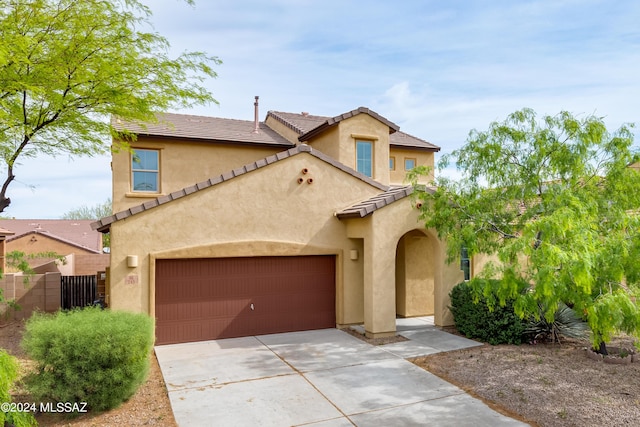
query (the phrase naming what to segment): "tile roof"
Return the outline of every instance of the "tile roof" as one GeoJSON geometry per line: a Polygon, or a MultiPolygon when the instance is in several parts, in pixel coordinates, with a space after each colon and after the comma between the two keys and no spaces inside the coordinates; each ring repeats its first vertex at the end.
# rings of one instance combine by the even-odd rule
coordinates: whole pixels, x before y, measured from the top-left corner
{"type": "MultiPolygon", "coordinates": [[[[390,187],[384,192],[337,212],[336,215],[339,219],[354,218],[363,218],[371,214],[377,210],[389,205],[412,194],[413,192],[413,187],[409,185],[410,186],[390,187]]],[[[428,187],[426,191],[431,191],[428,187]]]]}
{"type": "Polygon", "coordinates": [[[229,119],[201,116],[166,113],[158,114],[158,123],[148,123],[144,125],[124,122],[117,118],[112,118],[111,122],[113,127],[119,131],[127,130],[138,135],[158,136],[162,137],[181,138],[223,142],[246,143],[273,146],[293,147],[292,143],[288,141],[263,123],[259,123],[259,132],[255,133],[255,121],[229,119]]]}
{"type": "Polygon", "coordinates": [[[172,201],[232,179],[290,157],[306,152],[327,163],[383,191],[387,191],[388,187],[354,170],[313,148],[305,144],[301,144],[288,150],[280,152],[234,170],[232,170],[210,179],[157,198],[101,219],[91,224],[92,229],[102,232],[107,232],[111,224],[118,221],[148,210],[172,201]]]}
{"type": "Polygon", "coordinates": [[[400,131],[395,133],[390,135],[390,145],[400,148],[423,149],[429,151],[433,151],[438,152],[441,148],[431,143],[400,131]]]}
{"type": "Polygon", "coordinates": [[[101,253],[102,245],[102,236],[90,227],[94,220],[61,220],[39,219],[13,219],[9,220],[0,220],[0,227],[14,233],[14,235],[6,239],[7,243],[30,234],[40,234],[48,237],[82,249],[96,253],[101,253]]]}
{"type": "Polygon", "coordinates": [[[430,151],[440,151],[440,147],[406,133],[400,131],[398,126],[369,109],[361,107],[352,111],[335,117],[317,116],[304,113],[299,114],[274,111],[269,111],[267,115],[273,118],[296,132],[300,135],[299,140],[305,140],[345,119],[361,113],[366,113],[388,125],[390,128],[390,144],[397,147],[415,149],[422,149],[430,151]]]}

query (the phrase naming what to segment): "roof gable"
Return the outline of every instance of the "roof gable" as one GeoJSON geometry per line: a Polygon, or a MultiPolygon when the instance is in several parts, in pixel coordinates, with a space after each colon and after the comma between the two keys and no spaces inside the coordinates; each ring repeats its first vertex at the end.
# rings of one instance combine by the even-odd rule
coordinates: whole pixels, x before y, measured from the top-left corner
{"type": "Polygon", "coordinates": [[[303,141],[309,140],[322,133],[328,129],[337,125],[342,121],[351,118],[360,114],[366,114],[388,126],[390,135],[391,134],[399,130],[399,126],[369,109],[364,107],[359,107],[359,108],[342,114],[337,116],[328,118],[323,122],[314,128],[300,135],[298,139],[302,142],[303,141]]]}
{"type": "Polygon", "coordinates": [[[107,232],[111,224],[124,219],[205,189],[283,160],[301,153],[307,153],[356,178],[361,180],[374,187],[382,191],[386,191],[388,187],[350,168],[317,150],[316,150],[305,144],[302,144],[288,150],[280,152],[233,170],[194,185],[174,192],[114,214],[91,224],[92,228],[101,232],[107,232]]]}
{"type": "Polygon", "coordinates": [[[400,131],[398,126],[368,108],[362,107],[335,117],[317,116],[306,113],[301,114],[273,111],[268,111],[267,116],[272,118],[293,130],[299,135],[299,141],[307,140],[323,132],[341,121],[359,114],[367,114],[386,124],[390,129],[390,145],[393,147],[415,149],[421,149],[429,151],[440,151],[440,147],[421,139],[400,131]]]}

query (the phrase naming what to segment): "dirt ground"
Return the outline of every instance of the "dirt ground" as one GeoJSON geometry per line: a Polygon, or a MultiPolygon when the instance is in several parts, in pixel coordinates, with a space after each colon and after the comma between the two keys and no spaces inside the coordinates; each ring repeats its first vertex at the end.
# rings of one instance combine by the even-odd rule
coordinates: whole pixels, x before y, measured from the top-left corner
{"type": "MultiPolygon", "coordinates": [[[[636,426],[640,424],[640,359],[630,364],[610,364],[587,357],[588,342],[564,339],[561,344],[513,345],[489,345],[413,359],[415,364],[462,388],[498,411],[536,426],[636,426]]],[[[632,339],[616,339],[610,346],[633,348],[632,339]]]]}
{"type": "MultiPolygon", "coordinates": [[[[65,426],[82,427],[127,426],[148,426],[177,427],[171,408],[165,385],[155,355],[152,355],[150,370],[146,383],[126,402],[116,409],[107,412],[95,414],[91,413],[83,414],[71,420],[58,414],[38,414],[36,419],[41,426],[61,427],[65,426]]],[[[19,345],[24,328],[22,322],[14,322],[9,324],[0,325],[0,348],[4,348],[9,353],[18,357],[23,374],[33,365],[19,345]]],[[[21,390],[16,391],[15,401],[32,402],[27,395],[21,394],[21,390]]]]}
{"type": "MultiPolygon", "coordinates": [[[[582,426],[589,425],[636,426],[640,421],[640,361],[626,365],[610,364],[588,358],[586,354],[587,342],[565,341],[561,344],[483,346],[413,359],[415,364],[455,384],[499,411],[535,426],[582,426]]],[[[72,420],[46,414],[38,415],[39,425],[56,427],[69,426],[112,426],[121,425],[136,426],[151,425],[176,427],[165,386],[156,359],[153,355],[149,378],[133,397],[117,409],[99,414],[86,414],[72,420]]],[[[19,358],[24,373],[32,365],[19,346],[23,328],[21,321],[0,326],[0,346],[19,358]]],[[[620,347],[631,346],[631,340],[625,339],[612,343],[620,347]]],[[[29,397],[21,394],[19,389],[15,392],[17,400],[29,401],[29,397]]],[[[395,340],[370,341],[375,345],[383,345],[395,340]]]]}

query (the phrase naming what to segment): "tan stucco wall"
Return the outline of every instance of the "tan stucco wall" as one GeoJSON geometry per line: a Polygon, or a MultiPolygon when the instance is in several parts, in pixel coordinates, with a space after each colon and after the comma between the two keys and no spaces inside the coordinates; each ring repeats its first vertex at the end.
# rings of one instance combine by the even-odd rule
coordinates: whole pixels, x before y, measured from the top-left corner
{"type": "MultiPolygon", "coordinates": [[[[338,125],[326,130],[320,135],[311,141],[304,141],[308,144],[319,151],[331,157],[336,160],[341,161],[340,139],[340,133],[338,125]]],[[[355,161],[351,160],[349,163],[341,162],[355,170],[355,161]]]]}
{"type": "Polygon", "coordinates": [[[436,244],[435,234],[425,229],[418,219],[418,211],[412,208],[410,198],[405,198],[376,211],[370,216],[360,219],[350,219],[346,221],[348,235],[352,238],[362,238],[364,242],[364,324],[367,335],[374,337],[395,334],[396,302],[396,252],[398,243],[405,234],[413,230],[418,230],[425,234],[429,239],[433,239],[430,250],[426,256],[433,267],[433,309],[436,325],[453,325],[453,318],[449,309],[449,292],[455,285],[463,280],[463,274],[458,264],[445,264],[446,247],[440,242],[436,244]]]}
{"type": "Polygon", "coordinates": [[[300,136],[297,132],[275,119],[268,115],[264,123],[283,137],[289,141],[294,144],[299,145],[298,137],[300,136]]]}
{"type": "Polygon", "coordinates": [[[434,276],[436,268],[433,261],[433,257],[437,256],[437,243],[433,237],[429,237],[420,231],[415,230],[407,233],[400,240],[397,247],[396,262],[396,311],[398,316],[405,317],[434,315],[434,276]]]}
{"type": "Polygon", "coordinates": [[[373,145],[373,179],[385,185],[389,185],[390,181],[389,168],[389,127],[368,114],[359,114],[342,121],[319,136],[307,142],[313,147],[337,160],[352,169],[356,169],[356,140],[372,141],[373,145]]]}
{"type": "Polygon", "coordinates": [[[111,295],[111,308],[154,313],[154,263],[157,258],[322,254],[335,254],[337,258],[337,322],[341,324],[362,322],[362,303],[357,301],[362,293],[362,260],[350,261],[350,251],[362,247],[358,240],[347,238],[345,224],[334,216],[335,211],[379,193],[378,189],[345,173],[307,153],[302,153],[118,222],[111,226],[112,247],[110,271],[111,295]],[[305,178],[313,178],[313,184],[297,184],[303,168],[310,170],[305,178]],[[127,255],[138,256],[138,267],[127,267],[127,255]]]}
{"type": "Polygon", "coordinates": [[[426,166],[431,168],[431,172],[428,176],[424,176],[419,179],[419,183],[424,184],[429,184],[433,181],[434,153],[420,150],[412,150],[393,148],[393,146],[390,150],[389,156],[395,157],[395,169],[390,171],[390,183],[398,185],[407,184],[406,179],[406,175],[408,171],[404,169],[405,163],[405,159],[409,158],[416,159],[416,166],[426,166]]]}
{"type": "Polygon", "coordinates": [[[131,192],[131,152],[124,150],[113,154],[112,158],[113,204],[113,212],[118,212],[143,203],[162,194],[167,194],[195,184],[253,162],[286,149],[285,147],[275,148],[227,144],[204,143],[184,141],[169,141],[157,138],[140,137],[136,142],[131,144],[132,148],[160,149],[160,194],[156,193],[144,194],[131,192]]]}

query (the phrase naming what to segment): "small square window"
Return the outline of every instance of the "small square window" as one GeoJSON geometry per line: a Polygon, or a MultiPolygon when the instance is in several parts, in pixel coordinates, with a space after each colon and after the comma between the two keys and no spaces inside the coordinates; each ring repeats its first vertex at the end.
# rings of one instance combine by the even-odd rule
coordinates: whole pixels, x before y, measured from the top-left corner
{"type": "Polygon", "coordinates": [[[395,157],[391,156],[389,159],[389,169],[391,170],[395,170],[395,157]]]}
{"type": "Polygon", "coordinates": [[[132,155],[132,191],[137,192],[159,192],[159,150],[138,149],[134,149],[132,155]]]}
{"type": "Polygon", "coordinates": [[[416,165],[416,159],[414,158],[405,158],[405,170],[408,170],[406,171],[413,169],[416,165]]]}

